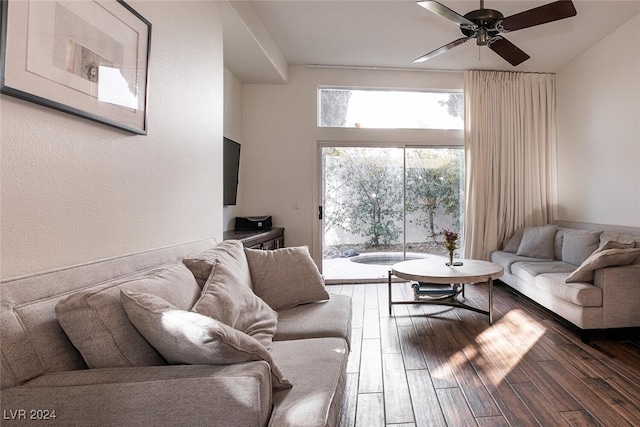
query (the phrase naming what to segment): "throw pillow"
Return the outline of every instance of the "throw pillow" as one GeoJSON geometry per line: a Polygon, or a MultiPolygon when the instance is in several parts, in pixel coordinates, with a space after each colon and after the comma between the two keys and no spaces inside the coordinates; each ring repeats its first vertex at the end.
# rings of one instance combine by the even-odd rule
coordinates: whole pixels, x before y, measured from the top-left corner
{"type": "Polygon", "coordinates": [[[522,240],[518,248],[517,255],[547,260],[553,260],[555,256],[554,247],[554,241],[557,229],[556,225],[547,225],[549,226],[531,227],[524,227],[522,240]]]}
{"type": "Polygon", "coordinates": [[[148,294],[124,291],[121,292],[122,303],[129,319],[136,328],[170,364],[229,364],[263,360],[271,366],[273,389],[291,388],[291,384],[285,377],[267,349],[255,339],[212,318],[196,313],[180,310],[159,297],[148,294]]]}
{"type": "Polygon", "coordinates": [[[627,245],[627,247],[640,247],[637,242],[640,241],[640,236],[634,235],[623,234],[619,233],[603,232],[600,237],[600,243],[602,244],[609,241],[614,241],[621,244],[627,245]]]}
{"type": "Polygon", "coordinates": [[[634,248],[635,246],[635,242],[631,243],[621,243],[617,241],[610,240],[608,241],[604,241],[602,239],[600,245],[596,251],[597,252],[599,252],[608,249],[625,249],[634,248]]]}
{"type": "Polygon", "coordinates": [[[209,277],[215,261],[220,260],[229,268],[233,270],[239,281],[245,284],[252,289],[252,284],[251,277],[245,254],[243,245],[240,241],[234,240],[228,240],[222,242],[211,248],[197,255],[187,258],[182,261],[192,272],[200,286],[203,287],[209,277]]]}
{"type": "Polygon", "coordinates": [[[57,319],[64,331],[90,368],[123,367],[163,365],[167,363],[161,356],[138,332],[129,321],[122,305],[120,297],[120,289],[151,293],[161,297],[179,308],[190,309],[199,296],[201,291],[192,273],[181,262],[170,266],[157,269],[125,279],[118,279],[98,287],[93,287],[89,290],[74,293],[57,304],[55,310],[57,319]]]}
{"type": "Polygon", "coordinates": [[[323,278],[306,247],[291,247],[274,250],[266,250],[245,249],[254,288],[254,292],[275,310],[281,310],[303,304],[329,299],[329,295],[325,287],[323,278]]]}
{"type": "Polygon", "coordinates": [[[515,231],[511,238],[504,244],[503,251],[513,253],[515,254],[518,250],[522,239],[524,229],[520,228],[515,231]]]}
{"type": "Polygon", "coordinates": [[[606,267],[628,265],[634,263],[640,255],[640,248],[629,248],[625,249],[607,249],[599,250],[589,257],[572,273],[565,279],[566,283],[579,282],[593,282],[594,274],[595,270],[606,267]]]}
{"type": "Polygon", "coordinates": [[[599,239],[601,231],[567,229],[564,234],[562,250],[562,261],[578,266],[582,264],[598,247],[600,242],[599,239]]]}
{"type": "Polygon", "coordinates": [[[201,296],[192,308],[192,311],[211,317],[251,336],[263,344],[266,348],[270,348],[273,336],[277,326],[277,313],[264,301],[259,298],[243,281],[236,271],[225,263],[220,261],[215,261],[208,279],[205,285],[201,296]]]}

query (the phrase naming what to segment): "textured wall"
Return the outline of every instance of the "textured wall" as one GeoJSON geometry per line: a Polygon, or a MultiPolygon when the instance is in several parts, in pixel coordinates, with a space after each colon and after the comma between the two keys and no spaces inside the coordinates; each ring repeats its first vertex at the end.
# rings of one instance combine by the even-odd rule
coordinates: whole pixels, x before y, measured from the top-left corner
{"type": "Polygon", "coordinates": [[[148,136],[138,136],[4,95],[0,96],[1,180],[1,273],[4,278],[213,236],[220,239],[222,232],[222,160],[223,102],[222,6],[219,2],[158,1],[154,2],[140,0],[127,2],[153,24],[152,31],[148,108],[148,136]]]}
{"type": "Polygon", "coordinates": [[[557,72],[559,190],[559,219],[572,221],[640,227],[640,50],[638,46],[637,28],[640,24],[639,14],[624,25],[557,72]]]}

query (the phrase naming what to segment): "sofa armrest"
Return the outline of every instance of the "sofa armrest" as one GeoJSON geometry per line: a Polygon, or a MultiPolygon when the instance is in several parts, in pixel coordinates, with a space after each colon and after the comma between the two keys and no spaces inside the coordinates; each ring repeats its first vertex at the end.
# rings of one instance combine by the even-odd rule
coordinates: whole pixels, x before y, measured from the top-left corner
{"type": "Polygon", "coordinates": [[[33,416],[40,417],[50,416],[55,410],[55,419],[47,420],[47,425],[125,425],[130,426],[221,425],[265,426],[269,420],[271,408],[271,377],[269,365],[263,361],[227,365],[182,365],[128,368],[92,369],[45,374],[20,386],[6,388],[1,391],[1,403],[4,416],[3,425],[22,424],[33,416]]]}
{"type": "Polygon", "coordinates": [[[603,319],[605,327],[609,328],[622,327],[640,326],[640,310],[637,309],[640,305],[640,264],[633,264],[631,265],[602,268],[594,271],[594,284],[602,289],[603,305],[603,319]]]}

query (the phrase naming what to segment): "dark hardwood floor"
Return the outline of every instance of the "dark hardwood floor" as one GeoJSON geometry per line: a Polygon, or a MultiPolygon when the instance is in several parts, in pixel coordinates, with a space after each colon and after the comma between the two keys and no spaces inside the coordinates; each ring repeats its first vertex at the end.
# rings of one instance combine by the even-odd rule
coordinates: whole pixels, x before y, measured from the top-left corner
{"type": "MultiPolygon", "coordinates": [[[[494,287],[494,324],[488,325],[488,316],[457,308],[421,305],[395,305],[393,317],[388,315],[387,284],[347,285],[329,285],[330,293],[351,295],[353,303],[352,351],[348,362],[346,396],[341,418],[341,426],[604,426],[640,426],[640,329],[632,329],[594,333],[589,345],[582,343],[579,334],[524,297],[512,293],[507,286],[498,282],[494,287]]],[[[466,286],[466,303],[482,308],[487,308],[487,284],[466,286]]],[[[393,284],[394,300],[414,298],[409,284],[393,284]]]]}

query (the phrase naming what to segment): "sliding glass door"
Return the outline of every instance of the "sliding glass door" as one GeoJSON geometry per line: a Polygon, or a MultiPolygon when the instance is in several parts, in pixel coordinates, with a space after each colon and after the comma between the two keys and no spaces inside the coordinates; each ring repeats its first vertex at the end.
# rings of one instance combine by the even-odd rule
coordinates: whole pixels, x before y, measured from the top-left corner
{"type": "Polygon", "coordinates": [[[462,226],[464,154],[462,148],[408,147],[355,147],[334,145],[321,147],[322,172],[321,233],[323,256],[323,273],[327,281],[360,283],[386,280],[390,265],[403,260],[432,256],[445,255],[441,236],[444,229],[460,231],[462,226]]]}

